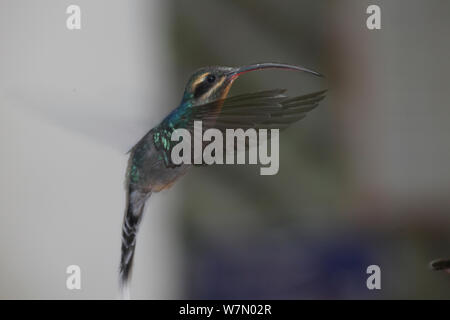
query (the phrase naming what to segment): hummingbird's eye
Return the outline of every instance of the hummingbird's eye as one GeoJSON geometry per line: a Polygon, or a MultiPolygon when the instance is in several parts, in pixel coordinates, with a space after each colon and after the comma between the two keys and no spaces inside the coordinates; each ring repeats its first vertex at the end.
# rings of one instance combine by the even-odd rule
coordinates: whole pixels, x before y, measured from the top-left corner
{"type": "Polygon", "coordinates": [[[206,78],[206,81],[210,83],[213,83],[216,79],[216,78],[213,74],[209,74],[206,78]]]}
{"type": "Polygon", "coordinates": [[[208,74],[195,88],[194,86],[194,97],[197,98],[201,96],[210,90],[216,80],[216,76],[212,74],[208,74]]]}

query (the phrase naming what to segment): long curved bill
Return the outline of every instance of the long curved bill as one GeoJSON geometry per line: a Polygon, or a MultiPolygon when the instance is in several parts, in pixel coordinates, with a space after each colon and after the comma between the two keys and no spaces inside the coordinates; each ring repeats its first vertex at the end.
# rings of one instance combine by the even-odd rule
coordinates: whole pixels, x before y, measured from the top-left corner
{"type": "Polygon", "coordinates": [[[257,70],[268,69],[281,69],[297,71],[309,73],[319,77],[323,77],[324,76],[315,71],[299,66],[292,65],[279,63],[258,63],[260,64],[255,64],[239,67],[232,71],[229,75],[231,79],[234,79],[245,73],[257,70]]]}

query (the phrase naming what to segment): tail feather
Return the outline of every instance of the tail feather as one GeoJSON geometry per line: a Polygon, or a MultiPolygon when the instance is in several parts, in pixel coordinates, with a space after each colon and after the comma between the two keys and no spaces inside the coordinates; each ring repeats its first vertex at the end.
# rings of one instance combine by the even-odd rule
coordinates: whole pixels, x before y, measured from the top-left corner
{"type": "Polygon", "coordinates": [[[140,222],[141,222],[146,201],[151,194],[151,192],[145,192],[135,189],[131,185],[128,190],[127,201],[127,206],[124,217],[122,229],[122,239],[121,254],[120,269],[119,282],[122,298],[129,298],[129,282],[131,277],[131,273],[136,242],[136,238],[140,222]]]}

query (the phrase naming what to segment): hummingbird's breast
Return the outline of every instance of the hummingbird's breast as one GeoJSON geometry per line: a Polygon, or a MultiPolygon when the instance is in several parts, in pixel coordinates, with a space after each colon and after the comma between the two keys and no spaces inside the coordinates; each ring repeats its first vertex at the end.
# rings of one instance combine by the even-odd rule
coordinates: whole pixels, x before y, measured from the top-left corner
{"type": "Polygon", "coordinates": [[[158,192],[171,186],[179,178],[184,175],[190,166],[183,164],[179,166],[168,166],[166,157],[168,156],[164,149],[158,150],[154,144],[156,131],[153,129],[131,150],[129,161],[127,179],[129,184],[141,190],[146,191],[158,192]]]}

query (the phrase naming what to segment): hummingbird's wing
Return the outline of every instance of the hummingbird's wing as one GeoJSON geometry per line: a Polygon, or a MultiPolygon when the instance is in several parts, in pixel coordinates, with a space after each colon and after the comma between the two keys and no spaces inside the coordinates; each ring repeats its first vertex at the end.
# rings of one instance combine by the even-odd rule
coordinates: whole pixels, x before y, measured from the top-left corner
{"type": "MultiPolygon", "coordinates": [[[[157,149],[165,153],[166,166],[174,166],[170,158],[172,147],[177,143],[171,143],[171,135],[175,127],[186,129],[191,133],[191,155],[195,154],[194,145],[208,145],[210,141],[203,141],[203,132],[212,128],[220,130],[225,137],[227,129],[276,129],[283,130],[293,123],[305,117],[306,113],[317,107],[319,102],[325,97],[325,90],[291,98],[285,95],[286,89],[274,89],[239,95],[217,100],[190,108],[184,114],[180,116],[178,120],[181,125],[177,123],[173,127],[169,127],[167,123],[163,122],[162,127],[157,130],[159,134],[155,136],[154,143],[157,149]],[[195,121],[201,121],[201,128],[195,125],[195,121]]],[[[264,140],[254,136],[246,138],[245,143],[247,148],[251,145],[255,146],[264,140]]],[[[233,143],[235,150],[238,146],[232,141],[224,141],[224,153],[229,149],[227,143],[233,143]]],[[[271,139],[271,131],[267,131],[267,139],[271,139]]]]}
{"type": "Polygon", "coordinates": [[[275,89],[240,95],[218,100],[193,108],[192,120],[189,124],[192,126],[194,121],[202,120],[203,129],[214,128],[221,130],[242,128],[243,129],[253,128],[258,129],[278,129],[283,130],[293,123],[300,120],[306,116],[306,113],[312,110],[318,106],[319,102],[325,98],[326,90],[319,91],[304,95],[290,98],[284,94],[286,90],[282,89],[275,89]]]}
{"type": "MultiPolygon", "coordinates": [[[[286,90],[282,89],[273,89],[234,96],[194,107],[186,128],[194,134],[194,121],[202,121],[202,130],[204,131],[210,128],[215,128],[221,131],[225,135],[227,129],[241,129],[246,130],[250,128],[259,129],[275,129],[283,130],[293,123],[304,118],[308,112],[312,110],[318,106],[319,102],[325,98],[326,90],[319,91],[303,95],[290,98],[285,94],[286,90]]],[[[251,137],[246,142],[246,146],[249,147],[251,137]]],[[[270,130],[268,130],[267,136],[270,140],[270,130]]],[[[194,135],[194,137],[201,137],[201,135],[194,135]]],[[[204,146],[210,142],[203,142],[204,146]]],[[[262,142],[260,141],[253,141],[256,143],[262,142]]]]}

